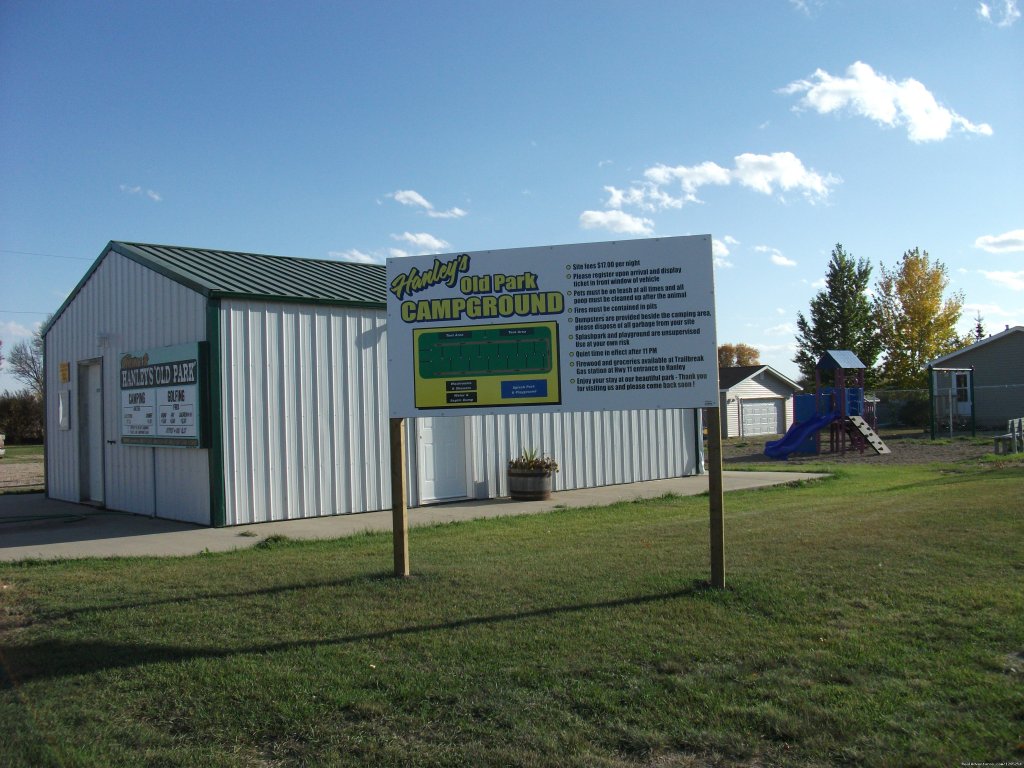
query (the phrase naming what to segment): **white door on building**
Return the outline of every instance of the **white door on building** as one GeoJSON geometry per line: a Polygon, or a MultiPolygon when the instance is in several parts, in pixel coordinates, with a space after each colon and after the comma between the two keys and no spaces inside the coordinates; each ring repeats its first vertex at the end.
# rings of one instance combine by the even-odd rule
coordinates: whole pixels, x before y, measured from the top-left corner
{"type": "Polygon", "coordinates": [[[102,368],[100,361],[79,364],[78,381],[79,385],[78,422],[80,497],[82,501],[102,504],[104,500],[104,475],[103,456],[104,440],[102,416],[103,412],[102,368]]]}
{"type": "Polygon", "coordinates": [[[780,399],[751,399],[741,401],[742,425],[741,436],[751,436],[769,434],[779,434],[785,431],[782,427],[784,418],[784,401],[780,399]]]}
{"type": "Polygon", "coordinates": [[[417,457],[419,498],[421,503],[467,498],[468,492],[466,422],[465,417],[417,418],[417,457]]]}

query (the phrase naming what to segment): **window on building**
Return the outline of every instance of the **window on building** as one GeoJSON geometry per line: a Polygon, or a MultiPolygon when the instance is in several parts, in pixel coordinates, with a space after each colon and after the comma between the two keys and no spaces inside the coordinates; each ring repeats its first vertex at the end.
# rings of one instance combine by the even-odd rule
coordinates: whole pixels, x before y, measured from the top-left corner
{"type": "Polygon", "coordinates": [[[968,375],[967,373],[957,373],[955,376],[955,382],[957,402],[969,402],[968,375]]]}

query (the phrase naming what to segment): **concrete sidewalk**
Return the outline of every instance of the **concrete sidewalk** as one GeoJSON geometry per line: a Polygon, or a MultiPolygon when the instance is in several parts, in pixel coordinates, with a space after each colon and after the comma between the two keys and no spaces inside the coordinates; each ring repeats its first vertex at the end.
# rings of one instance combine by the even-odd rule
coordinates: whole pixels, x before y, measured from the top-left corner
{"type": "MultiPolygon", "coordinates": [[[[127,556],[179,556],[247,548],[271,536],[280,535],[295,539],[335,539],[366,531],[391,531],[391,511],[384,511],[221,528],[213,528],[92,508],[88,506],[46,499],[42,494],[12,495],[0,495],[0,561],[127,556]]],[[[547,512],[554,509],[609,505],[617,502],[659,497],[666,494],[696,495],[707,491],[709,478],[705,475],[558,492],[549,501],[519,502],[504,498],[431,505],[409,510],[410,527],[476,519],[547,512]]],[[[758,488],[827,477],[823,474],[794,472],[747,472],[725,471],[723,477],[725,491],[758,488]]]]}

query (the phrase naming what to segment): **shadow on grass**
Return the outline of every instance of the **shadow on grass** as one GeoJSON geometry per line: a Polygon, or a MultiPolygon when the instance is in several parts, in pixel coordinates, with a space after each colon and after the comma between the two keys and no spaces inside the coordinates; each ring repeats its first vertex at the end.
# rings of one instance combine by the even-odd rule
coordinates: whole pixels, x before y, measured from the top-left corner
{"type": "Polygon", "coordinates": [[[713,590],[706,581],[697,580],[689,587],[669,592],[581,604],[466,618],[437,623],[395,628],[331,638],[289,641],[227,648],[132,644],[98,640],[90,641],[43,640],[36,643],[0,647],[0,688],[9,689],[32,681],[86,675],[109,670],[133,668],[149,664],[214,659],[224,659],[247,654],[264,654],[349,645],[416,635],[565,615],[595,610],[607,610],[669,601],[704,594],[714,595],[727,593],[713,590]]]}
{"type": "MultiPolygon", "coordinates": [[[[358,586],[372,583],[388,581],[394,578],[389,570],[375,573],[361,575],[340,579],[289,584],[256,589],[183,595],[152,600],[101,605],[82,606],[62,611],[45,612],[33,617],[32,623],[41,624],[51,623],[60,620],[71,619],[83,615],[125,610],[145,609],[167,605],[176,605],[206,601],[273,596],[309,590],[358,586]]],[[[252,548],[260,548],[268,539],[252,548]]]]}
{"type": "Polygon", "coordinates": [[[936,464],[930,467],[940,473],[938,477],[933,474],[926,478],[917,481],[883,486],[867,491],[864,495],[876,495],[925,489],[935,489],[945,486],[984,483],[990,482],[994,479],[1004,479],[1011,476],[1004,472],[1002,467],[983,468],[981,474],[974,467],[966,467],[955,464],[936,464]]]}

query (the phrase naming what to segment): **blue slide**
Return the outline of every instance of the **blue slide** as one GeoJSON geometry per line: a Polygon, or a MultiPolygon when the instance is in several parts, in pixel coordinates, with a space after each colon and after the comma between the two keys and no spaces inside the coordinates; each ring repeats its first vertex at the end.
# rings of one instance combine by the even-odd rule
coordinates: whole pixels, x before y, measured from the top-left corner
{"type": "Polygon", "coordinates": [[[785,459],[802,445],[806,439],[819,430],[828,425],[838,418],[839,413],[832,413],[821,415],[817,415],[803,422],[794,423],[789,429],[783,438],[775,441],[770,441],[765,444],[764,454],[770,458],[785,459]]]}

